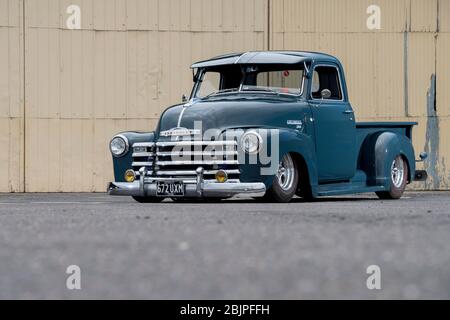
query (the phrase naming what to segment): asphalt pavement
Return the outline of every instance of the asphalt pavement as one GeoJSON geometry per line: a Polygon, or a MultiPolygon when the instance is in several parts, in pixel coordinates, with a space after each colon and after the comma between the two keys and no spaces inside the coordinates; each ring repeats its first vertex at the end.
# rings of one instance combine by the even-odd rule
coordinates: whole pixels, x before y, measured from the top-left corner
{"type": "Polygon", "coordinates": [[[399,201],[380,201],[372,194],[343,197],[324,198],[314,202],[304,202],[300,198],[288,204],[267,204],[244,198],[228,200],[220,203],[175,203],[169,200],[159,204],[140,204],[127,197],[111,197],[105,194],[0,194],[0,298],[19,299],[137,298],[144,299],[377,299],[385,298],[408,299],[450,298],[450,192],[409,192],[399,201]],[[80,289],[68,290],[66,268],[73,264],[80,268],[80,289]],[[369,290],[367,286],[367,268],[374,265],[380,268],[380,289],[369,290]]]}

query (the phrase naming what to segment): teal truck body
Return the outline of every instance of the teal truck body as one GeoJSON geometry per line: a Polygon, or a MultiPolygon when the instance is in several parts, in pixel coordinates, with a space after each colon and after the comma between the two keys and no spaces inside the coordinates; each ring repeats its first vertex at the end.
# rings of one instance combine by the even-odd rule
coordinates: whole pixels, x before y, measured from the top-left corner
{"type": "MultiPolygon", "coordinates": [[[[194,86],[189,99],[184,99],[183,103],[168,108],[162,114],[154,132],[122,132],[111,140],[110,147],[113,157],[115,181],[107,185],[110,195],[129,195],[141,202],[156,202],[168,197],[177,201],[189,198],[207,198],[220,199],[242,194],[261,196],[270,201],[287,202],[295,195],[307,198],[366,192],[375,192],[382,199],[395,199],[400,198],[407,184],[414,180],[426,180],[426,172],[416,170],[416,159],[411,139],[414,122],[355,122],[355,111],[349,101],[343,67],[336,57],[322,53],[291,51],[267,51],[224,55],[192,64],[194,86]]],[[[425,152],[420,154],[422,161],[426,156],[425,152]]]]}

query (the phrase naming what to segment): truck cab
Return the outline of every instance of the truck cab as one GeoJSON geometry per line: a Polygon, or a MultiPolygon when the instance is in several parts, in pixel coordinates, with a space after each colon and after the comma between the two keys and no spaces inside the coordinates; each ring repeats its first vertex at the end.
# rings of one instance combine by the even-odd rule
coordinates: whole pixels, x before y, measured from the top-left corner
{"type": "Polygon", "coordinates": [[[266,51],[224,55],[192,64],[194,86],[189,99],[164,111],[155,130],[147,133],[123,132],[111,139],[110,147],[113,157],[115,181],[107,185],[110,195],[128,195],[141,202],[158,202],[167,197],[177,201],[189,198],[205,198],[224,199],[242,193],[277,202],[288,202],[296,195],[307,198],[331,195],[374,191],[382,199],[399,199],[407,184],[415,179],[425,180],[427,173],[415,170],[415,156],[411,141],[413,122],[359,123],[355,121],[355,113],[349,101],[343,67],[337,58],[323,53],[292,51],[266,51]]]}

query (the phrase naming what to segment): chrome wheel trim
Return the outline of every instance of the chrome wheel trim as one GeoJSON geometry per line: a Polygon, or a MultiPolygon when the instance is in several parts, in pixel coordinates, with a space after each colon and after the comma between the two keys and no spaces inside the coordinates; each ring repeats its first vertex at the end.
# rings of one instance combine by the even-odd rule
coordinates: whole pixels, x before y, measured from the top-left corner
{"type": "Polygon", "coordinates": [[[294,182],[295,170],[294,163],[291,156],[287,153],[282,159],[279,165],[277,176],[278,183],[281,189],[285,191],[289,191],[292,187],[294,182]]]}
{"type": "Polygon", "coordinates": [[[393,184],[396,188],[400,188],[402,186],[404,178],[405,170],[405,165],[403,160],[401,156],[397,156],[392,163],[391,168],[391,180],[393,184]]]}

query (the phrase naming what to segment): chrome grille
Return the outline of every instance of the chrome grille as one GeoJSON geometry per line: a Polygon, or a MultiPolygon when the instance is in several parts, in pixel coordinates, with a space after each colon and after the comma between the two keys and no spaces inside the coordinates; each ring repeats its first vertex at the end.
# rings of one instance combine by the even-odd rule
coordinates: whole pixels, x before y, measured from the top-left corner
{"type": "Polygon", "coordinates": [[[132,156],[133,160],[132,165],[133,169],[138,176],[139,174],[139,169],[144,166],[148,168],[148,174],[152,174],[153,172],[155,153],[155,143],[151,142],[139,142],[133,144],[132,148],[132,156]],[[141,151],[135,153],[135,148],[144,149],[141,151]]]}
{"type": "Polygon", "coordinates": [[[153,143],[134,143],[133,148],[137,146],[147,148],[145,152],[133,152],[133,168],[139,176],[138,170],[143,166],[147,167],[150,175],[170,178],[195,179],[196,175],[196,169],[201,166],[204,170],[204,180],[213,180],[216,172],[221,169],[226,171],[230,182],[239,180],[239,166],[238,159],[237,142],[233,140],[203,141],[194,140],[190,141],[164,141],[153,143]]]}

